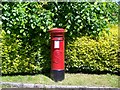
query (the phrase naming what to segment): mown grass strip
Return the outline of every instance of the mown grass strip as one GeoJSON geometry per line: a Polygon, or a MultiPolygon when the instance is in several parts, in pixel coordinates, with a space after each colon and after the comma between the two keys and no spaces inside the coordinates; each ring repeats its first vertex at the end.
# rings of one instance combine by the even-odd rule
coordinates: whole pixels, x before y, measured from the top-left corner
{"type": "Polygon", "coordinates": [[[48,77],[44,75],[40,74],[38,75],[34,75],[30,76],[32,75],[20,76],[22,75],[14,76],[2,76],[2,81],[5,82],[13,82],[28,83],[39,84],[54,85],[70,85],[85,86],[91,86],[106,87],[120,87],[119,85],[120,81],[118,80],[120,80],[120,76],[107,74],[102,75],[90,74],[67,74],[69,73],[65,74],[65,78],[64,80],[59,82],[55,82],[48,77]]]}

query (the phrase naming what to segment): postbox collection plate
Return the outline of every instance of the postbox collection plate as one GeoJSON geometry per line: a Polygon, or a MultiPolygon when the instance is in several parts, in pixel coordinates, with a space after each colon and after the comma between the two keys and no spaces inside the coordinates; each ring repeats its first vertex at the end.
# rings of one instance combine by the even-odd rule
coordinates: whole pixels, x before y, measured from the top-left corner
{"type": "Polygon", "coordinates": [[[61,41],[55,40],[54,43],[54,48],[60,48],[60,44],[59,46],[60,42],[61,41]]]}

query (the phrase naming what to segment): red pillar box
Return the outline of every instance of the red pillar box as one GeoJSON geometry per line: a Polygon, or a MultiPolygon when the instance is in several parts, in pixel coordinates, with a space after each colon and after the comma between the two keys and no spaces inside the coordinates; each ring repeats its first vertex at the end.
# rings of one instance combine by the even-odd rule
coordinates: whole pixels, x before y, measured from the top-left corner
{"type": "Polygon", "coordinates": [[[54,81],[60,81],[64,79],[64,43],[65,37],[64,36],[65,30],[61,28],[54,28],[50,30],[49,31],[51,35],[51,76],[54,81]]]}

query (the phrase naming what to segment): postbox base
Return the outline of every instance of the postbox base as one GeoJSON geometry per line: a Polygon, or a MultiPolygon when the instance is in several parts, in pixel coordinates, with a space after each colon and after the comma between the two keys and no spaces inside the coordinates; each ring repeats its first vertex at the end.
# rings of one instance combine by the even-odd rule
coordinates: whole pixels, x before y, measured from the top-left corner
{"type": "Polygon", "coordinates": [[[51,70],[51,77],[55,82],[64,80],[64,72],[66,71],[62,70],[51,70]]]}

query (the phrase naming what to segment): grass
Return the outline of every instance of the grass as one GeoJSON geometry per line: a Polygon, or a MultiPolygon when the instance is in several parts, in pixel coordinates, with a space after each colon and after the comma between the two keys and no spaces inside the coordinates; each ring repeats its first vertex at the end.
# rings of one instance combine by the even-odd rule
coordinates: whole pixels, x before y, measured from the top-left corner
{"type": "Polygon", "coordinates": [[[93,86],[108,87],[120,87],[118,84],[120,79],[120,76],[107,74],[100,75],[92,74],[68,74],[69,73],[65,74],[65,78],[64,80],[59,82],[55,82],[48,77],[44,75],[40,74],[38,75],[34,75],[30,76],[32,75],[20,76],[22,75],[14,76],[3,76],[1,77],[3,82],[15,82],[28,83],[39,84],[54,85],[72,85],[87,86],[93,86]]]}

